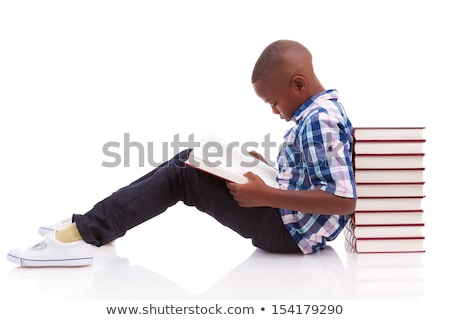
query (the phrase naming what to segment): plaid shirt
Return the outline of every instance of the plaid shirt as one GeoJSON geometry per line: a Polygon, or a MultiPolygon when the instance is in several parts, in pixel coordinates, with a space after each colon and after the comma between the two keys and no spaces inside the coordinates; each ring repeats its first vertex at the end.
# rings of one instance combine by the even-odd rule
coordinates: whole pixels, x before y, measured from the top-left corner
{"type": "MultiPolygon", "coordinates": [[[[357,198],[352,163],[353,140],[352,135],[353,128],[342,106],[338,101],[337,90],[327,90],[313,97],[306,102],[297,110],[292,119],[296,122],[295,126],[287,131],[284,137],[284,144],[280,151],[278,158],[279,173],[278,180],[281,189],[290,190],[321,190],[340,197],[357,198]]],[[[347,222],[349,215],[328,215],[312,214],[285,209],[279,209],[283,222],[303,253],[307,254],[318,251],[325,247],[326,241],[335,239],[347,222]]]]}

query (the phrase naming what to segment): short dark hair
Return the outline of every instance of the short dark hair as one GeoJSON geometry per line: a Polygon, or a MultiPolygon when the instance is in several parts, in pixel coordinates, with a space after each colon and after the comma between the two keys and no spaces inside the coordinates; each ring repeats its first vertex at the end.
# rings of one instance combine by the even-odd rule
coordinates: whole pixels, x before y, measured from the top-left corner
{"type": "Polygon", "coordinates": [[[282,54],[287,48],[291,47],[294,42],[289,40],[279,40],[272,43],[265,48],[256,62],[253,70],[252,77],[252,83],[256,82],[265,76],[272,73],[282,60],[282,54]]]}

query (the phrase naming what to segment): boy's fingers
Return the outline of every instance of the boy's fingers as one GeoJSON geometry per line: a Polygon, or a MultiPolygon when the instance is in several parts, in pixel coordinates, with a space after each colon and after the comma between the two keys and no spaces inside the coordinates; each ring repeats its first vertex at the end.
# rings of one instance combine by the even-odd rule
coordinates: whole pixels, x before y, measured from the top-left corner
{"type": "Polygon", "coordinates": [[[256,175],[252,172],[246,172],[244,175],[245,177],[249,179],[253,179],[255,176],[256,175]]]}
{"type": "Polygon", "coordinates": [[[237,184],[232,182],[227,182],[226,185],[228,188],[228,189],[232,190],[236,190],[237,186],[237,184]]]}

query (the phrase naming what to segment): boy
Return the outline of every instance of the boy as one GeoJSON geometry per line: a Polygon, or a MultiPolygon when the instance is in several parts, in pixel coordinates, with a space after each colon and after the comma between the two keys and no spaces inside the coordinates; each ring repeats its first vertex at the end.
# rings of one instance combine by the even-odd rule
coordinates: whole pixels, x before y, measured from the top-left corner
{"type": "Polygon", "coordinates": [[[269,45],[262,53],[254,67],[252,81],[255,92],[264,102],[269,103],[274,114],[287,121],[294,121],[295,125],[285,134],[285,143],[278,157],[279,175],[279,190],[266,186],[259,177],[249,171],[246,175],[249,181],[245,184],[228,183],[221,179],[185,165],[190,150],[183,151],[146,175],[96,204],[90,211],[83,215],[75,214],[69,222],[53,228],[38,244],[28,248],[11,250],[7,256],[9,261],[25,266],[75,266],[88,265],[93,262],[92,245],[101,246],[125,234],[127,230],[163,212],[169,207],[179,201],[209,214],[219,222],[247,238],[251,238],[254,246],[270,252],[297,253],[309,254],[325,248],[326,241],[336,239],[356,205],[356,192],[352,166],[352,126],[334,90],[325,90],[314,73],[311,55],[307,48],[295,41],[281,40],[269,45]]]}

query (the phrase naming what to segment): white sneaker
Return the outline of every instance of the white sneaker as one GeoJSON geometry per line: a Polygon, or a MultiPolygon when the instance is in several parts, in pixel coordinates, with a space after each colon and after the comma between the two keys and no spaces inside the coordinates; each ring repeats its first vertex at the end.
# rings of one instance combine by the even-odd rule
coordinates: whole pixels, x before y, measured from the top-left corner
{"type": "Polygon", "coordinates": [[[56,224],[52,225],[48,225],[39,227],[38,232],[41,235],[45,235],[49,233],[63,229],[69,226],[72,222],[72,218],[67,218],[57,222],[56,224]]]}
{"type": "Polygon", "coordinates": [[[93,260],[93,246],[81,240],[70,243],[65,243],[58,241],[55,237],[55,232],[45,234],[45,238],[38,243],[28,248],[11,250],[7,255],[7,260],[19,265],[29,267],[60,267],[83,266],[92,264],[93,260]]]}

